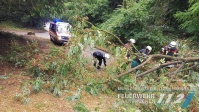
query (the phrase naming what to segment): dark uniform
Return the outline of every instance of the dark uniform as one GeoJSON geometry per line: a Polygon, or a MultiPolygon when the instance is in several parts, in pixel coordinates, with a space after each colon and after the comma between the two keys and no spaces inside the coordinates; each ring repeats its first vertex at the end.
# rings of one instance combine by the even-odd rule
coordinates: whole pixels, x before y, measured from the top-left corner
{"type": "Polygon", "coordinates": [[[150,53],[148,49],[142,49],[138,52],[145,54],[145,55],[149,55],[149,53],[150,53]]]}
{"type": "MultiPolygon", "coordinates": [[[[103,60],[105,67],[106,65],[106,61],[105,54],[103,52],[97,51],[93,53],[93,55],[94,59],[97,59],[99,61],[97,69],[100,69],[102,63],[102,59],[103,60]]],[[[97,62],[98,61],[94,60],[94,65],[96,67],[97,62]]]]}
{"type": "MultiPolygon", "coordinates": [[[[139,60],[137,56],[135,59],[134,58],[131,64],[131,68],[133,68],[139,65],[140,64],[141,64],[140,58],[139,60]]],[[[149,50],[145,49],[141,49],[139,52],[145,55],[148,55],[149,54],[149,50]]]]}
{"type": "MultiPolygon", "coordinates": [[[[167,46],[165,46],[162,52],[162,54],[166,55],[173,56],[177,55],[178,51],[178,49],[176,47],[170,48],[167,46]]],[[[165,61],[166,62],[171,61],[171,59],[166,58],[165,61]]]]}

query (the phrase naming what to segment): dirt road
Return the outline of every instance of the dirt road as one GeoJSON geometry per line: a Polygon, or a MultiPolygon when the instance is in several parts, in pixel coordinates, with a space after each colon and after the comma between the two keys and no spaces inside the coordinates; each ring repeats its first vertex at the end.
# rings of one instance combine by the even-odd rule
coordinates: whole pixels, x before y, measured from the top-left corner
{"type": "MultiPolygon", "coordinates": [[[[50,41],[50,37],[48,31],[40,30],[35,30],[34,33],[35,31],[35,36],[41,38],[45,39],[49,39],[50,41]]],[[[9,32],[19,35],[24,35],[22,36],[27,35],[28,31],[29,32],[28,30],[26,31],[10,30],[2,30],[5,31],[9,32]]]]}
{"type": "MultiPolygon", "coordinates": [[[[45,52],[46,51],[48,51],[47,44],[51,43],[50,41],[50,37],[48,32],[47,29],[48,28],[43,28],[46,30],[19,30],[21,31],[17,30],[4,30],[6,29],[2,30],[5,31],[19,35],[26,36],[27,36],[27,33],[31,31],[35,32],[35,37],[41,41],[37,42],[41,45],[39,46],[42,46],[42,50],[45,52]]],[[[83,55],[88,58],[92,58],[90,59],[94,58],[92,57],[92,53],[95,51],[100,51],[105,53],[105,52],[96,48],[91,49],[90,46],[87,46],[83,52],[83,55]]],[[[114,61],[111,59],[108,59],[107,62],[108,64],[110,61],[110,60],[114,61]]],[[[61,46],[56,46],[59,47],[61,46]]]]}

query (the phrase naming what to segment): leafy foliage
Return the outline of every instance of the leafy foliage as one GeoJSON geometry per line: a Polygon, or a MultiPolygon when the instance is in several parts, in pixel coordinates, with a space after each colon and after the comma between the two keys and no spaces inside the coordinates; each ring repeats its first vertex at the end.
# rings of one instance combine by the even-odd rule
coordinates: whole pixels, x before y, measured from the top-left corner
{"type": "Polygon", "coordinates": [[[77,102],[75,106],[74,107],[75,112],[90,112],[82,102],[77,102]]]}
{"type": "Polygon", "coordinates": [[[104,91],[104,85],[98,83],[94,83],[93,81],[93,84],[89,84],[85,87],[85,91],[93,95],[97,95],[102,91],[104,91]]]}
{"type": "MultiPolygon", "coordinates": [[[[119,36],[122,41],[125,42],[129,39],[133,38],[136,39],[136,44],[140,50],[148,45],[153,46],[154,51],[157,51],[161,47],[168,43],[168,37],[163,35],[162,30],[161,28],[155,25],[151,25],[153,15],[150,14],[150,9],[149,7],[152,1],[141,1],[139,2],[133,2],[133,3],[129,5],[128,9],[125,9],[123,8],[115,10],[115,11],[107,21],[102,24],[101,25],[102,28],[111,32],[112,32],[118,36],[119,36]]],[[[115,44],[115,38],[111,39],[115,44]]]]}
{"type": "Polygon", "coordinates": [[[99,23],[105,20],[108,15],[108,11],[110,10],[108,6],[108,1],[106,0],[76,0],[71,1],[69,0],[70,1],[65,3],[66,10],[67,8],[66,13],[63,14],[63,17],[67,19],[71,19],[71,17],[74,17],[78,15],[80,17],[86,17],[88,18],[90,22],[95,23],[99,23]]]}
{"type": "Polygon", "coordinates": [[[44,82],[39,78],[41,77],[37,77],[35,81],[34,81],[32,85],[33,85],[33,89],[35,92],[39,92],[43,89],[42,88],[44,82]]]}
{"type": "Polygon", "coordinates": [[[135,33],[140,32],[143,30],[144,25],[146,22],[148,18],[148,15],[146,7],[144,7],[144,4],[140,4],[136,3],[135,4],[127,10],[122,8],[115,11],[107,21],[101,25],[103,29],[105,29],[114,33],[115,34],[116,34],[123,39],[129,39],[134,37],[135,33]]]}
{"type": "Polygon", "coordinates": [[[63,5],[64,0],[57,1],[39,0],[33,0],[35,1],[29,0],[8,0],[10,1],[5,0],[1,0],[0,3],[1,7],[2,5],[0,12],[0,21],[12,21],[23,25],[27,27],[37,27],[37,28],[41,27],[42,23],[47,20],[54,18],[59,18],[60,13],[63,13],[65,9],[64,8],[64,3],[63,5]]]}
{"type": "Polygon", "coordinates": [[[199,4],[198,0],[189,0],[190,6],[188,10],[184,12],[179,12],[175,14],[175,17],[181,22],[182,22],[181,26],[180,27],[184,29],[186,29],[187,32],[193,34],[195,39],[198,39],[198,34],[199,36],[198,32],[199,26],[198,28],[199,18],[198,20],[199,16],[199,4]]]}
{"type": "Polygon", "coordinates": [[[20,94],[16,93],[15,97],[14,95],[14,100],[17,101],[21,102],[23,104],[27,104],[30,100],[31,99],[27,97],[30,95],[30,88],[29,90],[30,83],[28,82],[24,82],[22,86],[22,93],[18,93],[20,94]]]}

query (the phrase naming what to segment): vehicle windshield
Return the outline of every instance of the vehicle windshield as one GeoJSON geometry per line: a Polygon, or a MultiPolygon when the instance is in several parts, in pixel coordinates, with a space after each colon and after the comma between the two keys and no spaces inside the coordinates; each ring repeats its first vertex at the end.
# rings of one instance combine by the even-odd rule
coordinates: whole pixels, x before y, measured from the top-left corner
{"type": "Polygon", "coordinates": [[[57,32],[61,33],[65,33],[70,32],[70,27],[71,29],[70,25],[57,25],[57,32]]]}

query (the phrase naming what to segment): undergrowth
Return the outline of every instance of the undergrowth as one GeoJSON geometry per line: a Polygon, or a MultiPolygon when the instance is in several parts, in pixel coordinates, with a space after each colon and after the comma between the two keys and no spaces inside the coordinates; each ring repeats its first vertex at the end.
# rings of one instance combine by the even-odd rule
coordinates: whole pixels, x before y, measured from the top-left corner
{"type": "Polygon", "coordinates": [[[0,22],[0,24],[1,28],[6,29],[20,30],[23,29],[20,25],[17,25],[17,24],[10,21],[3,21],[5,22],[0,22]]]}

